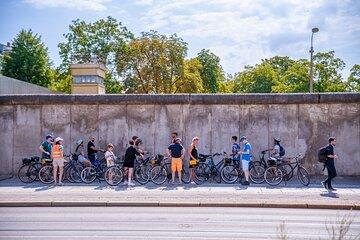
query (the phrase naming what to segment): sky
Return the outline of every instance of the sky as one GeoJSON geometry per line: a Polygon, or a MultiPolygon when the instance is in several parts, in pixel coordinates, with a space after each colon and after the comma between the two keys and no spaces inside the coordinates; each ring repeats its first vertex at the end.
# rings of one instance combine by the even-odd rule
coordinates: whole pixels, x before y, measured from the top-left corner
{"type": "Polygon", "coordinates": [[[55,0],[0,0],[0,43],[5,43],[11,41],[21,29],[31,29],[36,33],[40,34],[49,51],[50,57],[55,67],[60,64],[57,44],[65,41],[63,34],[68,33],[68,27],[72,20],[80,19],[90,22],[112,15],[138,37],[144,31],[155,30],[163,34],[170,35],[175,33],[188,43],[188,58],[193,57],[203,48],[209,49],[220,57],[222,66],[227,73],[233,74],[244,69],[244,65],[253,65],[258,63],[263,59],[278,55],[283,56],[288,56],[294,59],[309,58],[311,31],[312,27],[317,27],[321,30],[314,35],[314,52],[335,50],[335,56],[345,61],[346,67],[343,73],[346,78],[353,64],[360,64],[360,0],[228,0],[55,0]]]}

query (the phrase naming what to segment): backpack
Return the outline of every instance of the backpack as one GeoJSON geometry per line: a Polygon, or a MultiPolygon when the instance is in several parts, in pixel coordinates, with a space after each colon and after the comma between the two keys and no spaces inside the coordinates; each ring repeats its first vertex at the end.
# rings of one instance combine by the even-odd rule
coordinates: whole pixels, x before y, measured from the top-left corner
{"type": "Polygon", "coordinates": [[[279,153],[280,157],[283,157],[285,155],[285,151],[284,147],[279,144],[280,149],[279,153]]]}
{"type": "Polygon", "coordinates": [[[326,150],[327,146],[325,146],[321,148],[318,150],[318,161],[321,163],[325,163],[327,159],[326,150]]]}

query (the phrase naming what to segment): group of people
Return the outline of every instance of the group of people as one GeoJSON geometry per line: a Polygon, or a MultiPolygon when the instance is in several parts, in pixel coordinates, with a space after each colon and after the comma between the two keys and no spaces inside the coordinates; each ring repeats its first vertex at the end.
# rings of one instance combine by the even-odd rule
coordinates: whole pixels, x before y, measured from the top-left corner
{"type": "MultiPolygon", "coordinates": [[[[171,158],[172,184],[175,184],[176,172],[178,175],[179,184],[181,184],[181,176],[184,160],[187,153],[189,157],[189,166],[191,183],[195,178],[194,168],[197,164],[199,156],[198,145],[200,140],[199,137],[194,137],[190,145],[186,150],[183,146],[177,132],[172,132],[170,143],[165,153],[171,158]]],[[[63,185],[61,181],[64,167],[64,154],[63,139],[59,137],[54,139],[53,135],[49,134],[39,148],[42,153],[42,158],[51,159],[54,168],[53,175],[55,184],[63,185]]],[[[87,158],[85,154],[84,140],[79,140],[76,142],[75,155],[78,161],[87,167],[92,165],[96,161],[98,151],[105,151],[105,157],[108,168],[115,164],[116,157],[114,153],[114,144],[108,143],[106,151],[95,146],[95,136],[90,136],[87,146],[87,158]]],[[[252,147],[245,135],[238,140],[237,136],[231,136],[232,147],[232,151],[231,155],[234,161],[241,165],[245,176],[245,181],[241,184],[249,186],[249,167],[252,156],[252,147]]],[[[132,181],[133,177],[135,161],[137,157],[142,157],[146,152],[143,148],[141,139],[137,136],[133,136],[129,142],[129,147],[125,150],[124,167],[128,177],[125,183],[129,186],[135,186],[132,181]]],[[[328,178],[321,184],[328,190],[337,190],[332,187],[331,181],[336,175],[336,171],[334,161],[338,156],[334,153],[334,147],[336,144],[336,139],[332,137],[329,140],[329,144],[326,149],[326,156],[327,160],[324,165],[328,172],[328,178]]],[[[280,160],[285,154],[285,149],[280,145],[281,140],[275,137],[273,148],[269,149],[270,153],[270,160],[276,161],[280,160]]]]}

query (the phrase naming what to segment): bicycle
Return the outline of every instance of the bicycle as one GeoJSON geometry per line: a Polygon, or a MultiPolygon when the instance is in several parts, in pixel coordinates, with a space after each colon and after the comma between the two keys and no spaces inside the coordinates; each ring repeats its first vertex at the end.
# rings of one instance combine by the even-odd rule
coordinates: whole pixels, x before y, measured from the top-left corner
{"type": "Polygon", "coordinates": [[[41,169],[42,165],[40,162],[40,158],[36,156],[33,156],[29,158],[23,158],[22,161],[23,165],[19,168],[18,173],[18,177],[22,183],[29,183],[34,182],[34,181],[39,179],[38,176],[39,170],[41,169]]]}
{"type": "Polygon", "coordinates": [[[99,182],[104,179],[104,175],[107,169],[107,166],[105,158],[103,157],[104,158],[96,159],[93,161],[91,166],[87,167],[86,167],[82,170],[80,175],[81,177],[82,182],[89,184],[95,181],[96,178],[97,180],[98,178],[99,182]]]}
{"type": "MultiPolygon", "coordinates": [[[[50,161],[49,163],[48,160],[46,164],[41,167],[38,174],[39,178],[40,181],[45,184],[50,184],[54,182],[53,173],[53,166],[50,161]]],[[[64,168],[62,178],[61,182],[65,180],[65,166],[64,168]]],[[[64,158],[69,158],[70,162],[71,160],[71,155],[65,155],[64,158]]],[[[65,162],[69,162],[67,161],[65,160],[65,162]]],[[[59,175],[59,170],[58,173],[59,175]]]]}
{"type": "Polygon", "coordinates": [[[308,186],[310,182],[310,178],[308,172],[302,165],[300,161],[301,154],[297,155],[297,156],[290,158],[290,162],[285,161],[279,162],[277,162],[275,166],[271,166],[267,168],[264,175],[265,179],[265,180],[269,185],[274,186],[279,185],[283,180],[285,183],[288,181],[293,177],[295,170],[299,181],[305,186],[308,186]],[[296,160],[293,162],[291,162],[291,159],[296,160]]]}
{"type": "Polygon", "coordinates": [[[221,156],[223,154],[218,153],[214,153],[216,154],[210,155],[199,154],[198,164],[194,167],[195,179],[198,181],[195,183],[202,183],[211,179],[218,183],[221,183],[221,171],[227,162],[223,161],[219,161],[216,165],[213,158],[217,156],[221,156]]]}
{"type": "MultiPolygon", "coordinates": [[[[153,160],[153,164],[151,169],[150,172],[150,179],[154,184],[161,185],[165,183],[166,181],[170,182],[172,179],[171,161],[170,163],[171,159],[160,154],[158,154],[156,158],[153,160]]],[[[183,164],[181,177],[181,181],[186,184],[190,183],[190,176],[188,168],[185,168],[184,164],[183,164]]]]}

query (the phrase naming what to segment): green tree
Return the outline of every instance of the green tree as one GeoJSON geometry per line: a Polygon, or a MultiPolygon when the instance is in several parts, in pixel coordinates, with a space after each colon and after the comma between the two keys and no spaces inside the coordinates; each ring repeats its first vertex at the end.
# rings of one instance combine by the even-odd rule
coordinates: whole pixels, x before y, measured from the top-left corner
{"type": "Polygon", "coordinates": [[[219,92],[220,88],[220,82],[224,80],[224,76],[222,68],[220,64],[220,58],[213,53],[208,50],[203,49],[198,53],[197,57],[202,65],[201,75],[203,83],[204,91],[207,93],[215,93],[219,92]]]}
{"type": "Polygon", "coordinates": [[[6,76],[42,86],[47,87],[50,83],[53,77],[53,73],[51,67],[51,63],[48,56],[48,50],[46,46],[41,42],[41,38],[38,34],[34,34],[31,30],[21,30],[15,38],[12,43],[12,51],[4,55],[3,59],[2,70],[2,74],[6,76]]]}
{"type": "Polygon", "coordinates": [[[360,65],[358,64],[356,64],[351,68],[349,77],[348,78],[348,87],[349,91],[358,92],[360,92],[360,65]]]}
{"type": "Polygon", "coordinates": [[[122,89],[116,70],[115,56],[117,52],[121,51],[125,48],[128,41],[133,38],[133,34],[129,31],[122,24],[112,17],[108,17],[107,19],[102,19],[92,23],[87,23],[78,19],[72,22],[72,23],[69,27],[69,33],[63,35],[67,41],[59,44],[59,52],[62,62],[60,69],[62,73],[70,74],[69,69],[70,64],[75,63],[90,63],[94,57],[98,62],[104,64],[108,70],[106,74],[106,78],[104,84],[107,92],[113,93],[120,92],[122,89]]]}
{"type": "Polygon", "coordinates": [[[234,82],[234,92],[249,93],[271,93],[273,84],[278,78],[277,73],[269,63],[265,62],[254,66],[245,66],[245,70],[235,75],[234,82]]]}
{"type": "Polygon", "coordinates": [[[346,91],[346,83],[342,81],[341,71],[344,69],[345,65],[344,61],[339,58],[335,58],[335,54],[334,50],[329,52],[320,52],[314,55],[314,64],[315,68],[314,79],[314,92],[342,92],[346,91]]]}
{"type": "Polygon", "coordinates": [[[57,70],[53,70],[53,81],[52,79],[50,86],[49,84],[49,89],[55,92],[59,92],[71,94],[71,85],[73,78],[69,74],[61,72],[59,69],[55,69],[57,70]]]}
{"type": "Polygon", "coordinates": [[[175,84],[175,88],[174,93],[201,93],[204,91],[202,83],[201,73],[202,66],[200,62],[197,58],[193,58],[191,59],[185,60],[184,65],[184,69],[183,76],[175,84]]]}
{"type": "Polygon", "coordinates": [[[134,39],[124,48],[119,51],[116,56],[117,68],[118,74],[122,76],[124,80],[124,85],[127,93],[173,93],[180,85],[179,83],[182,79],[184,71],[184,59],[187,53],[187,44],[175,34],[169,37],[162,35],[155,31],[151,31],[142,33],[141,37],[134,39]]]}

